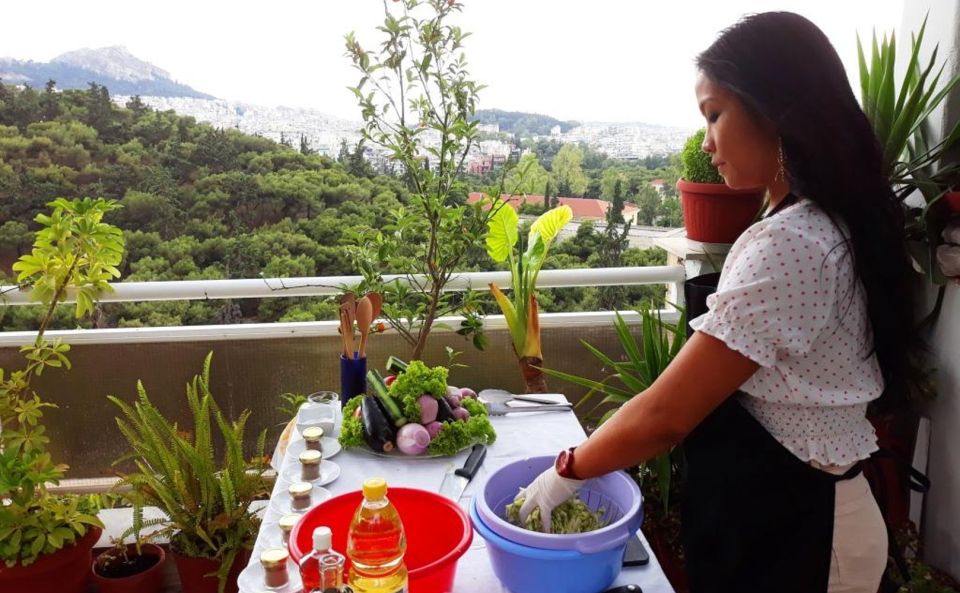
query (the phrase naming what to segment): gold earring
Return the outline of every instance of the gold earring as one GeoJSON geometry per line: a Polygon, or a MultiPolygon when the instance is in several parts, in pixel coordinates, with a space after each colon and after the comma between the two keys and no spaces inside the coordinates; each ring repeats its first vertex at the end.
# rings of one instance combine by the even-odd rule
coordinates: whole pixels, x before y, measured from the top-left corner
{"type": "Polygon", "coordinates": [[[778,163],[778,170],[776,175],[775,180],[780,181],[785,180],[784,155],[782,145],[782,139],[778,146],[778,155],[777,159],[778,163]]]}

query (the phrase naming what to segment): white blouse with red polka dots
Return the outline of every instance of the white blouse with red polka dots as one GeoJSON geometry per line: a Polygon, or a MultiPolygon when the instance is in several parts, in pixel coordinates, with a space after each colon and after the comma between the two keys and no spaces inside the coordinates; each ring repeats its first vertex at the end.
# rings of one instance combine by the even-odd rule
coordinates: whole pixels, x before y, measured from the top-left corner
{"type": "Polygon", "coordinates": [[[689,322],[693,329],[710,334],[761,366],[741,387],[741,403],[776,439],[801,460],[844,466],[866,457],[877,449],[875,432],[865,416],[868,402],[879,397],[884,383],[872,345],[871,329],[863,289],[855,274],[850,253],[838,228],[821,208],[809,199],[804,199],[749,227],[733,245],[722,270],[717,292],[707,297],[708,312],[689,322]]]}

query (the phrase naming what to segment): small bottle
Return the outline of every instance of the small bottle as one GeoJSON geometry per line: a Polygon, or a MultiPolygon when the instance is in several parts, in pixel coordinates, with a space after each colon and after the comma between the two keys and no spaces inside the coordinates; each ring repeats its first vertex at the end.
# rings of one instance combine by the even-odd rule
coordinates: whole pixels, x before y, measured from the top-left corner
{"type": "Polygon", "coordinates": [[[313,485],[308,482],[298,482],[291,485],[288,489],[291,499],[291,509],[295,512],[300,512],[308,510],[311,505],[311,497],[313,485]]]}
{"type": "Polygon", "coordinates": [[[293,528],[300,519],[302,517],[297,514],[289,514],[281,517],[277,522],[282,534],[282,539],[284,546],[288,546],[290,534],[293,528]]]}
{"type": "Polygon", "coordinates": [[[348,532],[347,555],[350,559],[349,584],[354,593],[406,593],[408,589],[408,574],[403,559],[406,547],[403,524],[395,508],[387,498],[387,484],[383,478],[371,478],[364,481],[362,489],[364,498],[354,515],[348,532]]]}
{"type": "Polygon", "coordinates": [[[260,560],[264,573],[264,585],[268,588],[273,590],[282,589],[287,585],[289,578],[287,567],[288,551],[282,548],[270,548],[265,550],[261,553],[260,560]]]}
{"type": "Polygon", "coordinates": [[[322,446],[321,442],[324,435],[324,431],[323,428],[317,426],[314,426],[303,429],[302,436],[305,442],[305,446],[306,450],[313,450],[322,452],[322,446]]]}
{"type": "Polygon", "coordinates": [[[328,526],[319,526],[313,532],[313,551],[301,558],[299,568],[304,592],[335,593],[340,593],[343,586],[343,573],[345,562],[345,557],[332,549],[332,533],[328,526]]]}
{"type": "Polygon", "coordinates": [[[315,450],[306,450],[299,454],[299,460],[301,464],[301,481],[308,482],[317,480],[321,477],[320,467],[322,459],[322,452],[315,450]]]}

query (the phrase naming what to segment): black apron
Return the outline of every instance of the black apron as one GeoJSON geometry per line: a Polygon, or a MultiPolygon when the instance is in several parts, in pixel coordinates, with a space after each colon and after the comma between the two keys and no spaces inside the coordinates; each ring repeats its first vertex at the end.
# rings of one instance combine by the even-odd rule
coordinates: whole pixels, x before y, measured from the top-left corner
{"type": "MultiPolygon", "coordinates": [[[[684,463],[681,508],[681,532],[691,593],[819,593],[827,591],[832,551],[836,482],[856,476],[861,471],[859,463],[842,477],[809,466],[785,448],[740,404],[738,390],[728,398],[690,433],[682,444],[684,463]]],[[[715,289],[719,273],[690,280],[686,285],[688,318],[692,319],[707,311],[704,296],[715,289]]],[[[770,215],[797,200],[788,195],[770,215]]]]}

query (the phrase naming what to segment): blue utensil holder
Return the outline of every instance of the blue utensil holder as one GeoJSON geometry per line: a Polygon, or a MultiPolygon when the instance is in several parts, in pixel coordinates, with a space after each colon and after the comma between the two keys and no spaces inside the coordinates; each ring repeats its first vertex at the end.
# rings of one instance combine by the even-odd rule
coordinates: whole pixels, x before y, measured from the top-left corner
{"type": "Polygon", "coordinates": [[[365,394],[367,386],[366,382],[367,366],[367,359],[358,357],[356,352],[351,359],[340,354],[340,395],[343,406],[352,398],[356,396],[365,394]]]}

